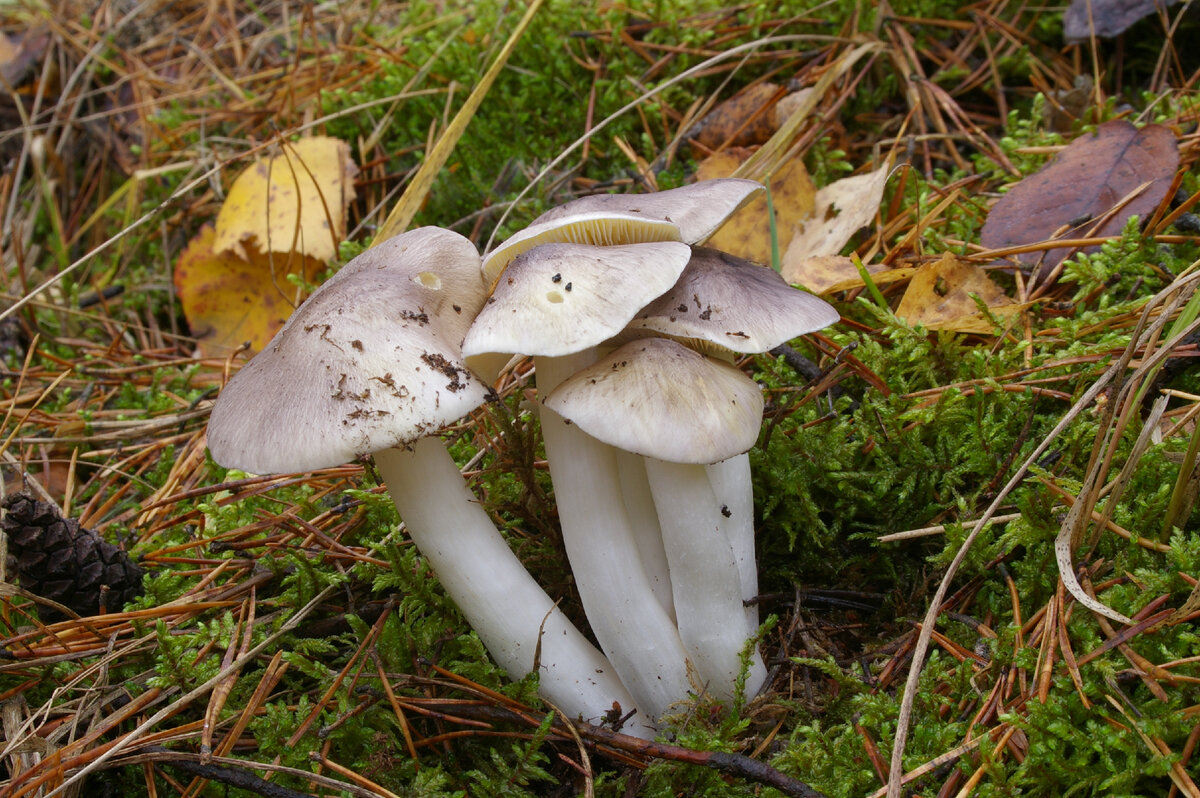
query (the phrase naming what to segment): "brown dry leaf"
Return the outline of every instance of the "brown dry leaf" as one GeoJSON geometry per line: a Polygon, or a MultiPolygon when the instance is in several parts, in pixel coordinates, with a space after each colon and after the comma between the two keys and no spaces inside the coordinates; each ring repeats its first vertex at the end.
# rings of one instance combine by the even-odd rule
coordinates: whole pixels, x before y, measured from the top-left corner
{"type": "Polygon", "coordinates": [[[217,218],[214,251],[231,251],[244,257],[245,245],[252,244],[262,251],[281,253],[294,252],[324,262],[332,260],[346,231],[347,208],[354,195],[353,178],[357,171],[350,157],[348,145],[336,138],[313,137],[284,145],[282,154],[259,160],[235,179],[217,218]]]}
{"type": "Polygon", "coordinates": [[[301,258],[296,254],[262,253],[252,246],[246,249],[249,259],[244,259],[235,252],[214,250],[215,231],[211,225],[206,225],[190,242],[175,265],[174,284],[193,335],[198,341],[196,356],[221,356],[249,341],[252,351],[260,351],[291,314],[299,298],[297,290],[287,278],[287,274],[299,272],[303,263],[305,280],[311,282],[323,265],[322,261],[301,258]]]}
{"type": "Polygon", "coordinates": [[[730,146],[743,147],[764,143],[775,132],[776,124],[772,106],[782,90],[778,84],[763,82],[749,87],[716,106],[688,134],[708,152],[730,146]]]}
{"type": "Polygon", "coordinates": [[[876,171],[839,180],[819,190],[816,195],[814,211],[811,218],[802,222],[781,257],[781,274],[789,283],[802,282],[794,278],[807,258],[839,254],[858,230],[872,222],[882,199],[883,192],[890,169],[886,164],[876,171]]]}
{"type": "MultiPolygon", "coordinates": [[[[790,275],[785,268],[784,277],[790,284],[802,286],[813,293],[821,295],[860,288],[865,284],[852,258],[839,255],[824,255],[807,258],[794,265],[790,275]]],[[[882,264],[864,264],[866,270],[876,285],[884,285],[910,277],[917,271],[914,267],[890,268],[882,264]]]]}
{"type": "Polygon", "coordinates": [[[12,37],[0,32],[0,76],[12,87],[20,85],[28,75],[35,64],[41,60],[49,43],[49,35],[44,27],[39,26],[12,37]]]}
{"type": "Polygon", "coordinates": [[[816,101],[816,91],[812,86],[788,94],[780,99],[772,109],[774,118],[774,128],[779,129],[786,123],[793,113],[805,106],[816,101]]]}
{"type": "MultiPolygon", "coordinates": [[[[1166,127],[1151,124],[1140,130],[1122,119],[1103,123],[1094,134],[1082,136],[1060,152],[1054,160],[1034,174],[1020,181],[992,207],[979,239],[984,247],[1005,248],[1051,240],[1060,229],[1067,229],[1057,237],[1071,238],[1090,233],[1095,223],[1086,220],[1099,219],[1129,195],[1138,192],[1092,234],[1100,236],[1118,235],[1131,215],[1148,216],[1165,198],[1180,160],[1175,135],[1166,127]]],[[[1046,251],[1040,273],[1047,274],[1072,251],[1065,247],[1046,251]]],[[[1034,252],[1015,256],[1031,266],[1042,253],[1034,252]]]]}
{"type": "MultiPolygon", "coordinates": [[[[801,160],[794,157],[773,174],[770,182],[779,250],[784,252],[796,231],[812,213],[815,203],[816,190],[801,160]]],[[[765,195],[759,195],[727,220],[725,224],[707,241],[708,245],[761,264],[769,264],[771,260],[771,240],[765,195]]],[[[713,154],[700,163],[696,174],[699,180],[729,176],[750,153],[727,150],[713,154]]]]}
{"type": "Polygon", "coordinates": [[[1091,39],[1093,30],[1096,36],[1106,38],[1115,37],[1143,18],[1175,4],[1179,0],[1072,0],[1063,17],[1064,39],[1072,45],[1091,39]]]}
{"type": "Polygon", "coordinates": [[[983,302],[995,316],[1002,318],[1021,311],[1021,306],[1005,294],[980,268],[959,262],[951,253],[945,253],[939,261],[923,265],[917,269],[894,314],[911,325],[920,324],[931,330],[986,334],[994,332],[994,323],[980,313],[975,296],[983,302]]]}

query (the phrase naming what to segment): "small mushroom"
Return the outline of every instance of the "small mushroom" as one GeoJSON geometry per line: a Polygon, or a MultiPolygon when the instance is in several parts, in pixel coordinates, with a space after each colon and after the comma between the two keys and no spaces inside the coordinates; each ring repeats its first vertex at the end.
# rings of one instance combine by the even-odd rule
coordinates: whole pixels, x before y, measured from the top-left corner
{"type": "MultiPolygon", "coordinates": [[[[638,702],[651,711],[664,711],[685,697],[694,681],[684,652],[652,642],[637,642],[634,635],[654,632],[650,625],[639,633],[629,619],[613,616],[613,606],[640,606],[639,615],[657,618],[658,640],[669,640],[667,624],[673,616],[674,599],[662,593],[670,578],[660,567],[665,558],[652,499],[638,482],[643,469],[626,468],[615,478],[611,472],[629,456],[602,444],[561,419],[548,408],[542,414],[543,431],[570,560],[594,631],[638,702]],[[592,559],[621,560],[617,581],[590,577],[592,559]],[[584,553],[584,546],[595,546],[592,528],[617,530],[603,550],[584,553]],[[647,608],[656,588],[660,613],[647,608]],[[648,668],[645,657],[656,657],[659,664],[648,668]],[[597,502],[598,485],[608,492],[597,502]]],[[[464,347],[473,362],[495,349],[538,355],[531,347],[519,348],[513,340],[503,344],[496,328],[501,324],[514,326],[513,337],[524,334],[526,324],[544,311],[540,301],[526,304],[506,300],[511,269],[522,252],[532,255],[554,240],[594,246],[599,257],[621,260],[617,245],[666,240],[694,243],[710,235],[727,217],[763,187],[749,180],[713,180],[654,195],[607,195],[582,198],[550,211],[485,257],[485,280],[496,288],[492,298],[510,309],[500,314],[492,303],[482,312],[464,347]]],[[[551,358],[535,357],[539,393],[549,395],[559,382],[593,361],[596,353],[586,348],[551,358]]],[[[570,315],[581,305],[560,303],[561,323],[576,341],[590,337],[591,323],[570,315]],[[589,336],[576,335],[575,325],[589,328],[589,336]]],[[[643,306],[664,289],[656,286],[642,302],[643,306]]],[[[610,320],[635,310],[625,304],[610,320]]],[[[550,276],[567,277],[556,270],[550,276]]]]}
{"type": "MultiPolygon", "coordinates": [[[[840,318],[836,310],[821,299],[791,287],[774,271],[712,248],[693,247],[693,255],[676,285],[641,310],[622,336],[667,335],[701,351],[717,354],[754,353],[770,350],[788,340],[832,324],[840,318]]],[[[743,453],[753,442],[753,434],[743,450],[730,450],[709,460],[689,460],[709,463],[704,470],[721,509],[718,524],[733,550],[739,576],[745,617],[744,638],[756,632],[759,616],[751,601],[757,596],[752,485],[748,457],[743,453]]],[[[670,483],[660,478],[652,486],[652,496],[662,518],[662,508],[678,500],[682,485],[692,484],[690,504],[704,507],[708,495],[699,483],[670,483]]],[[[677,590],[674,603],[682,630],[684,613],[677,590]]],[[[672,459],[665,448],[646,452],[655,458],[672,459]]],[[[636,427],[628,411],[621,422],[626,430],[636,427]]],[[[651,475],[663,470],[646,464],[651,475]]],[[[590,429],[583,419],[571,416],[586,429],[590,429]]],[[[654,417],[662,418],[669,412],[661,409],[654,417]]],[[[663,527],[664,538],[671,534],[663,527]]]]}
{"type": "MultiPolygon", "coordinates": [[[[670,601],[654,594],[655,582],[642,555],[646,539],[659,536],[659,530],[631,520],[623,497],[616,453],[547,411],[542,414],[542,430],[562,526],[564,542],[584,607],[595,635],[637,703],[655,719],[686,697],[692,684],[686,653],[670,612],[670,601]]],[[[678,242],[653,242],[607,247],[558,243],[542,244],[516,256],[501,275],[464,342],[464,354],[469,357],[498,352],[534,355],[539,392],[548,393],[560,381],[595,359],[594,346],[620,331],[641,307],[675,283],[691,255],[690,247],[678,242]]]]}
{"type": "MultiPolygon", "coordinates": [[[[649,338],[630,342],[565,380],[544,401],[546,406],[593,437],[618,448],[642,455],[665,547],[680,637],[707,690],[722,701],[734,698],[742,652],[756,627],[748,627],[735,546],[724,531],[724,514],[704,466],[746,452],[756,440],[764,406],[759,387],[739,370],[665,338],[649,338]]],[[[747,696],[758,691],[767,673],[757,650],[751,652],[745,686],[747,696]]]]}
{"type": "MultiPolygon", "coordinates": [[[[358,256],[310,296],[263,351],[230,380],[215,404],[208,428],[208,445],[217,463],[258,473],[309,470],[338,464],[371,453],[412,539],[498,663],[517,679],[532,671],[540,647],[540,692],[566,713],[596,720],[617,702],[625,712],[636,706],[604,656],[584,638],[528,574],[467,487],[436,431],[483,403],[488,391],[462,363],[461,342],[486,296],[475,247],[458,233],[423,227],[391,239],[358,256]]],[[[652,726],[637,721],[629,733],[652,736],[652,726]]]]}

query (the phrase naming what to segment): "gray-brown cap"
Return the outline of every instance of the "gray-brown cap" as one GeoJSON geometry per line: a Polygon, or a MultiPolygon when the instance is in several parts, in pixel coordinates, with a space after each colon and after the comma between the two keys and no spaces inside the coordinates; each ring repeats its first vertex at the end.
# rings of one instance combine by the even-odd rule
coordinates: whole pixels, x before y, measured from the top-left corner
{"type": "Polygon", "coordinates": [[[648,338],[630,342],[562,382],[544,401],[546,406],[593,437],[619,449],[670,462],[704,464],[717,462],[747,451],[756,441],[764,404],[759,386],[735,367],[703,355],[667,338],[648,338]]]}
{"type": "Polygon", "coordinates": [[[369,453],[415,440],[465,415],[484,401],[488,390],[470,374],[462,360],[461,343],[487,292],[479,273],[480,257],[471,241],[450,231],[428,226],[396,236],[354,258],[309,297],[265,348],[230,380],[214,405],[208,428],[208,444],[216,462],[256,473],[308,470],[337,465],[369,453]]]}
{"type": "Polygon", "coordinates": [[[831,325],[841,317],[833,307],[817,297],[790,286],[773,270],[714,249],[694,246],[691,260],[676,284],[640,311],[629,325],[630,330],[663,334],[691,342],[702,342],[739,353],[755,353],[767,351],[793,338],[831,325]]]}
{"type": "Polygon", "coordinates": [[[543,244],[517,256],[506,268],[464,340],[463,352],[468,357],[489,353],[521,354],[554,357],[574,353],[600,344],[622,330],[640,308],[674,285],[692,255],[687,244],[668,241],[603,247],[565,243],[543,244]]]}

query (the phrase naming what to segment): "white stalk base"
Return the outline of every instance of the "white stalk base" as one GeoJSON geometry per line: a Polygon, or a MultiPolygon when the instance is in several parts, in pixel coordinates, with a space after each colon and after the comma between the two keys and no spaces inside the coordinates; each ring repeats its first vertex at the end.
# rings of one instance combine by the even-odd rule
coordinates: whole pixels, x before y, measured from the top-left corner
{"type": "MultiPolygon", "coordinates": [[[[596,440],[543,405],[541,412],[542,431],[562,527],[564,543],[584,608],[595,635],[639,707],[649,713],[652,723],[681,702],[686,702],[694,687],[686,650],[673,621],[656,598],[646,574],[621,493],[615,449],[596,440]]],[[[536,358],[539,395],[547,396],[558,383],[592,361],[592,352],[557,358],[536,358]]]]}
{"type": "Polygon", "coordinates": [[[757,633],[759,622],[758,607],[754,602],[758,595],[758,583],[756,559],[753,490],[749,456],[744,453],[705,467],[712,489],[722,506],[721,515],[718,522],[730,543],[737,563],[746,618],[746,636],[757,633]]]}
{"type": "MultiPolygon", "coordinates": [[[[741,578],[734,549],[722,527],[722,505],[714,492],[705,466],[665,462],[645,457],[646,472],[657,511],[670,569],[670,576],[680,636],[709,693],[721,701],[735,698],[737,677],[741,671],[741,653],[753,631],[748,633],[741,578]]],[[[747,698],[756,694],[766,678],[766,669],[756,647],[750,654],[744,694],[747,698]]]]}
{"type": "MultiPolygon", "coordinates": [[[[459,471],[440,439],[423,437],[408,450],[388,449],[374,454],[377,467],[415,545],[433,567],[439,579],[498,664],[517,680],[533,670],[540,636],[539,693],[568,716],[596,723],[618,703],[623,714],[637,706],[608,661],[566,618],[524,568],[466,485],[459,471]]],[[[638,714],[622,732],[652,740],[654,727],[638,714]]]]}

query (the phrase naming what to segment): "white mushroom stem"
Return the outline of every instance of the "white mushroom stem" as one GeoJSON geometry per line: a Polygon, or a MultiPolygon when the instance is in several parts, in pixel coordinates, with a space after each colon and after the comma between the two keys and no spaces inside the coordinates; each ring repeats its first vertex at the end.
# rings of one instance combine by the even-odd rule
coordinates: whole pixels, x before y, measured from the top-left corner
{"type": "Polygon", "coordinates": [[[628,518],[632,526],[635,540],[650,587],[656,598],[671,620],[676,620],[668,563],[654,502],[647,479],[643,457],[616,448],[615,452],[621,490],[628,518]]]}
{"type": "MultiPolygon", "coordinates": [[[[386,449],[373,454],[378,469],[416,547],[431,564],[448,594],[452,597],[498,664],[517,680],[538,666],[540,694],[564,713],[597,723],[617,703],[624,715],[636,705],[607,659],[578,631],[525,570],[467,486],[441,440],[427,436],[415,442],[409,450],[386,449]]],[[[651,740],[655,729],[637,714],[622,731],[651,740]]]]}
{"type": "MultiPolygon", "coordinates": [[[[615,449],[596,440],[543,405],[541,411],[542,431],[562,527],[564,543],[585,611],[598,641],[639,706],[650,714],[655,721],[675,705],[686,700],[693,687],[687,653],[673,621],[655,597],[645,571],[621,493],[615,449]]],[[[567,377],[593,361],[595,355],[591,351],[557,358],[536,358],[538,390],[544,396],[567,377]]]]}
{"type": "Polygon", "coordinates": [[[756,562],[753,492],[749,455],[744,453],[705,467],[714,492],[722,507],[721,517],[718,522],[732,546],[739,574],[747,624],[747,636],[756,633],[759,623],[759,614],[757,606],[754,602],[758,594],[758,576],[756,562]]]}
{"type": "MultiPolygon", "coordinates": [[[[734,549],[722,527],[722,503],[715,494],[704,465],[671,463],[645,457],[646,472],[657,511],[668,561],[679,632],[686,648],[709,693],[720,700],[734,699],[737,678],[742,669],[741,654],[748,640],[742,585],[734,549]]],[[[766,670],[756,646],[750,653],[744,696],[751,697],[763,685],[766,670]]]]}

